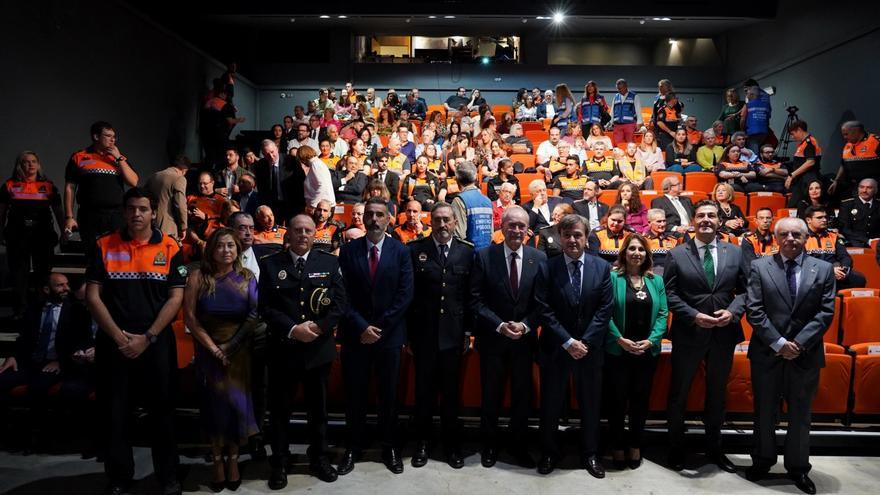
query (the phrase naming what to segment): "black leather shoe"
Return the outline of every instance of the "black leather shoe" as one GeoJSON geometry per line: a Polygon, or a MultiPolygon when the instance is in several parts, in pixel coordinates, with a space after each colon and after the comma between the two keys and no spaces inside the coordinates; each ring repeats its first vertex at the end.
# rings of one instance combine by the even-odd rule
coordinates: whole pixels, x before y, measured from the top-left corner
{"type": "Polygon", "coordinates": [[[629,469],[634,470],[638,469],[641,466],[642,462],[642,458],[641,457],[636,459],[631,459],[627,461],[627,466],[628,464],[629,469]]]}
{"type": "Polygon", "coordinates": [[[605,476],[605,472],[604,468],[596,455],[592,455],[587,457],[583,460],[583,467],[594,477],[598,479],[603,479],[605,476]]]}
{"type": "Polygon", "coordinates": [[[396,449],[392,447],[383,448],[382,458],[384,463],[389,470],[390,471],[395,474],[402,474],[404,469],[402,461],[396,449]]]}
{"type": "Polygon", "coordinates": [[[761,480],[765,478],[769,472],[770,468],[753,465],[746,469],[745,474],[747,480],[752,482],[756,482],[761,480]]]}
{"type": "Polygon", "coordinates": [[[536,465],[535,461],[526,449],[517,449],[509,451],[514,460],[517,465],[526,469],[535,469],[536,465]]]}
{"type": "Polygon", "coordinates": [[[336,481],[338,477],[337,470],[333,468],[329,461],[324,455],[310,462],[309,471],[311,475],[327,483],[331,483],[336,481]]]}
{"type": "Polygon", "coordinates": [[[351,449],[347,449],[343,455],[341,460],[336,469],[338,475],[342,476],[347,474],[351,472],[354,468],[355,464],[359,457],[359,456],[355,451],[351,449]]]}
{"type": "Polygon", "coordinates": [[[496,464],[497,458],[497,450],[493,447],[484,447],[481,453],[481,465],[486,468],[491,468],[496,464]]]}
{"type": "Polygon", "coordinates": [[[807,474],[789,474],[790,477],[794,482],[797,488],[803,492],[809,495],[813,495],[816,493],[816,489],[815,485],[811,479],[809,478],[807,474]]]}
{"type": "Polygon", "coordinates": [[[460,450],[461,449],[455,448],[446,453],[446,460],[448,465],[454,469],[461,469],[464,465],[464,460],[460,450]]]}
{"type": "Polygon", "coordinates": [[[268,482],[268,487],[272,490],[281,490],[287,486],[288,482],[286,471],[282,463],[280,466],[271,468],[270,474],[268,482]]]}
{"type": "Polygon", "coordinates": [[[547,475],[553,472],[555,468],[556,462],[551,456],[545,455],[540,458],[537,464],[537,472],[542,475],[547,475]]]}
{"type": "Polygon", "coordinates": [[[428,449],[427,442],[421,440],[417,445],[416,449],[411,460],[411,465],[416,468],[422,467],[426,465],[428,460],[428,449]]]}
{"type": "Polygon", "coordinates": [[[669,468],[674,471],[682,471],[684,468],[684,464],[685,458],[683,454],[678,452],[670,452],[667,463],[669,468]]]}
{"type": "Polygon", "coordinates": [[[730,460],[726,455],[718,453],[709,457],[713,463],[717,465],[719,469],[729,473],[735,473],[737,469],[735,465],[730,460]]]}

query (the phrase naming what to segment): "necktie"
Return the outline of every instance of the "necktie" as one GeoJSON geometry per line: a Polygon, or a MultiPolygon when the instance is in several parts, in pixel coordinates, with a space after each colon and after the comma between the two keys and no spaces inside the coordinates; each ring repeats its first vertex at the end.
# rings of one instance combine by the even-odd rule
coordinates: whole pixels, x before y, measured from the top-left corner
{"type": "Polygon", "coordinates": [[[794,260],[787,260],[785,264],[786,266],[786,275],[789,292],[791,299],[793,305],[796,300],[797,295],[797,291],[796,276],[795,269],[797,265],[794,260]]]}
{"type": "Polygon", "coordinates": [[[518,292],[518,282],[517,261],[518,254],[514,252],[510,255],[510,270],[509,277],[511,290],[515,296],[518,292]]]}
{"type": "Polygon", "coordinates": [[[573,292],[575,296],[575,299],[580,299],[581,291],[581,260],[575,260],[570,263],[571,267],[571,281],[573,292]]]}
{"type": "Polygon", "coordinates": [[[54,328],[53,321],[53,313],[56,305],[50,303],[45,306],[44,314],[40,329],[40,333],[36,350],[34,351],[33,358],[35,362],[40,363],[46,360],[49,349],[49,345],[54,328]]]}
{"type": "Polygon", "coordinates": [[[714,287],[715,275],[715,266],[710,244],[706,244],[704,247],[703,267],[707,282],[710,288],[714,287]]]}
{"type": "Polygon", "coordinates": [[[369,259],[369,269],[371,280],[375,280],[375,275],[378,267],[379,261],[378,249],[375,245],[371,249],[369,259]]]}
{"type": "Polygon", "coordinates": [[[300,257],[296,260],[295,267],[296,272],[298,279],[302,274],[304,270],[304,258],[300,257]]]}
{"type": "Polygon", "coordinates": [[[279,199],[278,176],[278,168],[273,165],[270,165],[271,181],[271,186],[273,194],[272,193],[273,199],[279,199]]]}
{"type": "Polygon", "coordinates": [[[440,249],[441,260],[445,263],[447,258],[447,249],[448,249],[446,244],[441,244],[440,247],[439,245],[440,249]]]}

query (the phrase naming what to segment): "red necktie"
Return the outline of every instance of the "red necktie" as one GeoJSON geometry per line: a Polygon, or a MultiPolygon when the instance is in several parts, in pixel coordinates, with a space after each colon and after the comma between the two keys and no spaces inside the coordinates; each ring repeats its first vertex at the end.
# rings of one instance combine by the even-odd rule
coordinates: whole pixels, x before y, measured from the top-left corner
{"type": "Polygon", "coordinates": [[[375,278],[375,276],[378,266],[379,262],[378,249],[376,246],[373,246],[370,251],[369,264],[369,269],[371,280],[372,282],[375,278]]]}
{"type": "Polygon", "coordinates": [[[517,265],[516,261],[517,257],[517,253],[513,252],[515,253],[511,253],[510,264],[510,274],[509,274],[511,290],[514,295],[517,295],[518,291],[518,280],[517,265]]]}

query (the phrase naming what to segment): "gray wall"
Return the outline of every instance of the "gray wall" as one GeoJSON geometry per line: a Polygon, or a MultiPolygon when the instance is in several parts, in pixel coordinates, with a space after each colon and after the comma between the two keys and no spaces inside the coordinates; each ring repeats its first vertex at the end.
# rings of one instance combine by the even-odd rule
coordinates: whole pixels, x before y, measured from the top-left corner
{"type": "MultiPolygon", "coordinates": [[[[39,153],[44,169],[56,184],[62,185],[65,164],[71,153],[91,143],[88,130],[91,123],[98,120],[110,121],[118,130],[120,150],[129,157],[143,181],[149,173],[166,166],[169,156],[185,151],[195,162],[199,156],[196,130],[199,102],[211,79],[220,75],[225,68],[194,48],[116,3],[106,0],[73,0],[62,2],[38,1],[3,3],[0,25],[0,46],[4,46],[3,111],[4,132],[0,133],[0,176],[6,177],[18,152],[31,148],[39,153]]],[[[249,128],[257,122],[256,88],[241,80],[236,87],[236,106],[248,122],[242,127],[249,128]]]]}
{"type": "Polygon", "coordinates": [[[832,5],[811,2],[780,0],[777,20],[730,32],[724,38],[726,59],[725,79],[728,85],[741,86],[742,81],[750,77],[756,78],[762,86],[776,86],[777,94],[771,99],[774,109],[771,126],[779,134],[786,118],[785,104],[799,106],[799,117],[808,123],[824,152],[823,171],[833,173],[837,170],[843,142],[838,127],[844,121],[855,118],[864,122],[870,131],[880,132],[880,100],[876,95],[880,73],[876,60],[880,49],[880,2],[840,1],[832,5]]]}

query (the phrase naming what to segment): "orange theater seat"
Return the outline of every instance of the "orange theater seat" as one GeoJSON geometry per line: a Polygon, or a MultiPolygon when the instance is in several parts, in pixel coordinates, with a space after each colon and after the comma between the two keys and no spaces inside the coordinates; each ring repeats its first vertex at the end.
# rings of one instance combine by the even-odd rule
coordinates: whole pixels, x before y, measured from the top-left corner
{"type": "Polygon", "coordinates": [[[874,288],[880,288],[880,267],[877,263],[875,250],[868,248],[846,248],[852,258],[853,262],[853,270],[860,272],[866,277],[867,283],[867,287],[874,288]]]}
{"type": "Polygon", "coordinates": [[[494,113],[499,113],[501,114],[512,111],[512,106],[510,105],[502,104],[498,104],[496,105],[492,105],[490,110],[494,113]]]}
{"type": "Polygon", "coordinates": [[[482,400],[481,395],[480,366],[480,362],[479,353],[471,349],[462,358],[461,382],[460,386],[461,400],[461,404],[463,408],[471,408],[476,409],[481,407],[482,400]]]}
{"type": "Polygon", "coordinates": [[[728,380],[726,391],[726,408],[729,412],[740,413],[752,413],[754,410],[754,402],[751,378],[750,362],[748,360],[746,351],[736,351],[734,355],[733,363],[728,380]]]}
{"type": "Polygon", "coordinates": [[[718,181],[716,175],[710,172],[690,172],[686,174],[685,173],[684,182],[685,189],[689,191],[698,191],[710,194],[718,181]]]}
{"type": "Polygon", "coordinates": [[[178,369],[182,369],[187,367],[193,362],[195,349],[194,340],[191,335],[186,334],[184,319],[176,319],[172,324],[172,329],[175,335],[177,355],[177,361],[178,369]]]}
{"type": "Polygon", "coordinates": [[[540,173],[522,173],[520,174],[515,174],[519,182],[519,187],[521,198],[521,204],[525,204],[533,199],[529,189],[529,184],[535,180],[544,181],[544,174],[540,173]]]}
{"type": "Polygon", "coordinates": [[[427,117],[429,117],[434,111],[438,111],[443,117],[443,121],[447,120],[446,119],[446,110],[443,104],[434,104],[428,105],[427,112],[427,117]]]}
{"type": "Polygon", "coordinates": [[[531,167],[535,167],[536,159],[535,155],[529,154],[516,153],[510,155],[510,159],[513,163],[520,162],[525,170],[531,167]]]}
{"type": "Polygon", "coordinates": [[[813,412],[823,414],[846,414],[850,381],[852,375],[853,357],[847,354],[840,354],[830,353],[826,346],[826,366],[821,369],[819,383],[816,396],[813,402],[813,412]]]}
{"type": "Polygon", "coordinates": [[[615,189],[610,189],[608,190],[602,190],[599,196],[598,200],[602,203],[606,204],[610,207],[614,204],[617,196],[618,191],[615,189]]]}
{"type": "Polygon", "coordinates": [[[749,194],[749,209],[747,215],[754,216],[759,208],[769,208],[773,211],[777,211],[785,207],[786,199],[783,194],[772,192],[754,192],[749,194]]]}
{"type": "Polygon", "coordinates": [[[745,339],[747,341],[751,340],[753,332],[753,330],[747,319],[746,315],[744,314],[741,321],[742,326],[745,339]]]}
{"type": "Polygon", "coordinates": [[[690,198],[693,204],[695,204],[702,200],[708,199],[708,194],[703,192],[697,191],[682,191],[680,196],[690,198]]]}
{"type": "Polygon", "coordinates": [[[649,402],[649,411],[660,412],[666,410],[670,385],[671,373],[671,352],[667,351],[661,351],[655,371],[649,402]]]}
{"type": "Polygon", "coordinates": [[[748,209],[749,199],[748,195],[741,193],[735,193],[733,203],[737,205],[741,210],[743,214],[748,216],[748,209]]]}
{"type": "Polygon", "coordinates": [[[650,208],[651,201],[655,198],[659,196],[659,192],[656,190],[642,190],[639,192],[642,204],[649,208],[650,208]]]}
{"type": "Polygon", "coordinates": [[[880,298],[866,291],[864,297],[857,291],[853,291],[853,297],[843,297],[842,309],[840,324],[842,331],[841,344],[846,347],[861,343],[880,341],[880,327],[877,323],[880,319],[880,298]]]}
{"type": "Polygon", "coordinates": [[[542,130],[532,130],[524,132],[525,137],[532,143],[535,150],[543,141],[547,141],[549,138],[549,132],[542,130]]]}
{"type": "MultiPolygon", "coordinates": [[[[781,208],[775,211],[775,219],[778,220],[779,218],[790,217],[797,217],[797,208],[781,208]]],[[[754,211],[757,212],[757,210],[754,211]]]]}
{"type": "Polygon", "coordinates": [[[524,133],[532,130],[543,131],[544,127],[542,122],[532,121],[520,122],[524,133]]]}
{"type": "Polygon", "coordinates": [[[855,354],[855,362],[853,378],[853,392],[854,400],[852,412],[856,414],[880,414],[880,396],[877,392],[880,388],[880,342],[853,345],[851,349],[855,354]]]}
{"type": "Polygon", "coordinates": [[[333,219],[343,223],[346,227],[347,226],[351,225],[352,217],[352,213],[354,205],[348,204],[337,204],[335,207],[333,219]]]}
{"type": "Polygon", "coordinates": [[[652,179],[654,186],[655,190],[662,192],[662,184],[663,180],[667,177],[678,177],[680,184],[684,182],[682,174],[676,172],[672,172],[663,170],[659,170],[651,173],[650,176],[652,179]]]}

